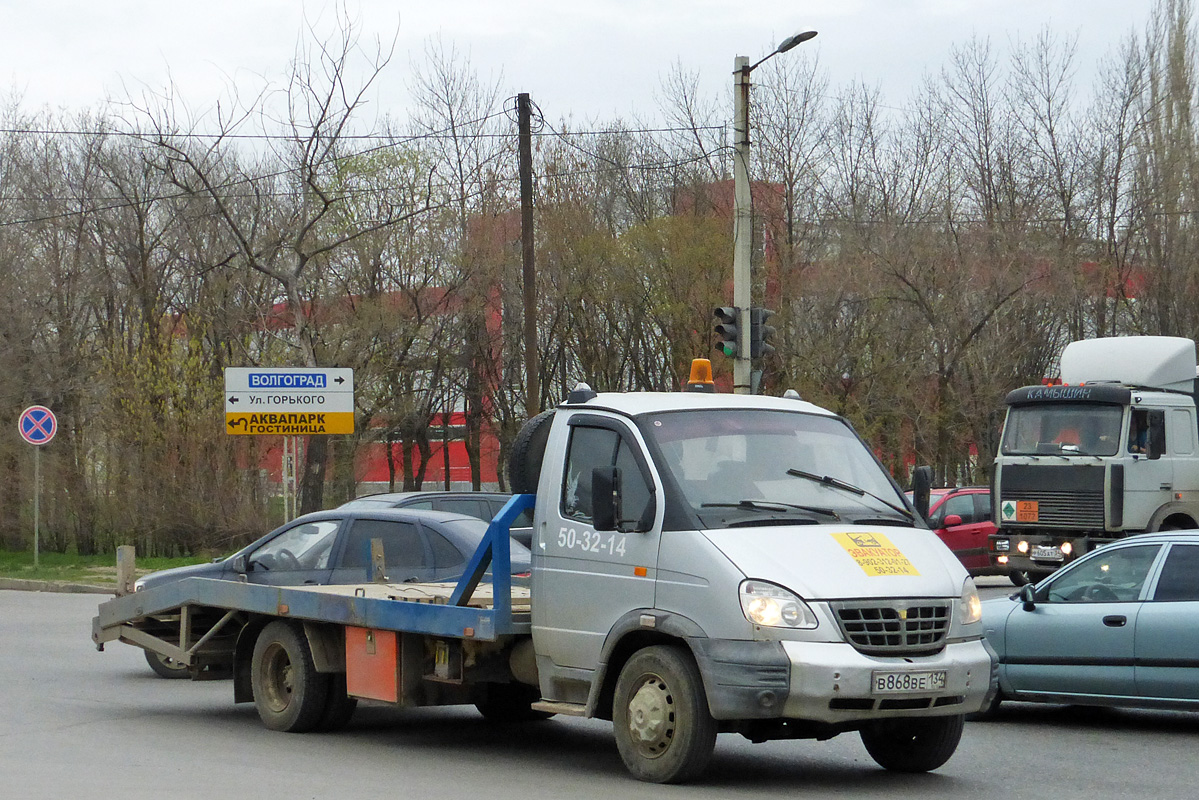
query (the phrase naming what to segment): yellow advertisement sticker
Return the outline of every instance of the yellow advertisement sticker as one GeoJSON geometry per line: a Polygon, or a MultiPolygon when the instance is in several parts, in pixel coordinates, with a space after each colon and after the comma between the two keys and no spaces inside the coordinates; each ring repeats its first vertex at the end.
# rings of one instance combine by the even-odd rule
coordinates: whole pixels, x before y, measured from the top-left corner
{"type": "Polygon", "coordinates": [[[903,553],[891,543],[887,537],[880,533],[834,533],[832,535],[858,564],[868,576],[895,576],[902,575],[919,576],[919,572],[903,553]]]}

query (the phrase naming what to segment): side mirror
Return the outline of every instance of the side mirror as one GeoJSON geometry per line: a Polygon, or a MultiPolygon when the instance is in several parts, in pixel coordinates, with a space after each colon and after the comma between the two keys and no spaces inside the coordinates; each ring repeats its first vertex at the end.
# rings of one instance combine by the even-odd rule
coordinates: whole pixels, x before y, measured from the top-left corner
{"type": "Polygon", "coordinates": [[[943,527],[945,528],[958,526],[963,524],[962,516],[955,514],[951,514],[946,516],[938,527],[943,527]]]}
{"type": "Polygon", "coordinates": [[[621,516],[621,470],[613,465],[592,468],[592,513],[593,525],[596,531],[615,531],[621,516]]]}
{"type": "Polygon", "coordinates": [[[932,478],[933,473],[931,466],[921,466],[915,468],[912,475],[912,481],[913,503],[916,511],[921,518],[927,521],[930,501],[932,478]]]}
{"type": "Polygon", "coordinates": [[[242,554],[234,557],[231,564],[233,571],[234,571],[240,574],[245,574],[249,572],[248,559],[246,555],[242,554]]]}
{"type": "Polygon", "coordinates": [[[1020,597],[1024,611],[1032,611],[1036,608],[1035,595],[1035,587],[1030,583],[1023,586],[1020,591],[1020,597]]]}

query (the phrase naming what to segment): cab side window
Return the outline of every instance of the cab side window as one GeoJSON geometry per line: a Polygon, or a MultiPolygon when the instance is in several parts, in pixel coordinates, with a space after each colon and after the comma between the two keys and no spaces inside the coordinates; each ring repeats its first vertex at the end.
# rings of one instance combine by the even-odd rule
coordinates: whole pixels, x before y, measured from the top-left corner
{"type": "Polygon", "coordinates": [[[621,472],[621,490],[624,520],[638,520],[650,502],[651,492],[632,450],[617,432],[609,429],[579,425],[572,428],[570,442],[568,446],[566,478],[564,482],[561,501],[563,515],[587,523],[592,522],[592,470],[597,467],[616,466],[621,472]]]}
{"type": "Polygon", "coordinates": [[[610,430],[575,425],[572,429],[568,450],[566,479],[563,486],[562,507],[565,516],[582,521],[592,521],[591,477],[593,468],[614,464],[620,435],[610,430]]]}
{"type": "Polygon", "coordinates": [[[1165,415],[1164,410],[1132,409],[1129,427],[1128,449],[1129,453],[1144,455],[1151,459],[1160,458],[1167,448],[1166,436],[1165,415]]]}

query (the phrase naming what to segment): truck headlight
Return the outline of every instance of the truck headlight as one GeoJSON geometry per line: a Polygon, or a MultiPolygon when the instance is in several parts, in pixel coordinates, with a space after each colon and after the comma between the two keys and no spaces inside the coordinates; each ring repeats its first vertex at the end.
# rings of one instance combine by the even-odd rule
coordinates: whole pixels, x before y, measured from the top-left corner
{"type": "Polygon", "coordinates": [[[791,592],[779,586],[758,580],[746,580],[741,583],[739,589],[740,601],[743,612],[748,621],[758,626],[800,629],[811,629],[817,627],[818,621],[813,611],[804,601],[791,592]]]}
{"type": "Polygon", "coordinates": [[[960,622],[965,625],[981,621],[981,601],[976,587],[972,579],[968,577],[964,583],[960,603],[960,622]]]}

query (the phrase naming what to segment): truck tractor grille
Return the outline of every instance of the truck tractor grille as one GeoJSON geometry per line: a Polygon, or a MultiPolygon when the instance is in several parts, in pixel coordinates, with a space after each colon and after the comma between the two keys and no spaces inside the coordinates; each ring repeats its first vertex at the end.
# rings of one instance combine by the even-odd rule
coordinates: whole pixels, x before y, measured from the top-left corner
{"type": "Polygon", "coordinates": [[[1079,491],[1016,490],[1009,492],[1004,490],[1001,504],[1018,500],[1027,501],[1037,501],[1037,521],[1025,523],[1005,521],[1005,527],[1026,525],[1044,527],[1090,528],[1103,529],[1105,524],[1104,509],[1104,496],[1102,491],[1085,492],[1079,491]]]}
{"type": "Polygon", "coordinates": [[[875,600],[834,602],[830,604],[846,641],[865,654],[925,654],[938,652],[942,649],[949,627],[952,604],[947,601],[939,601],[912,599],[879,602],[875,600]]]}

